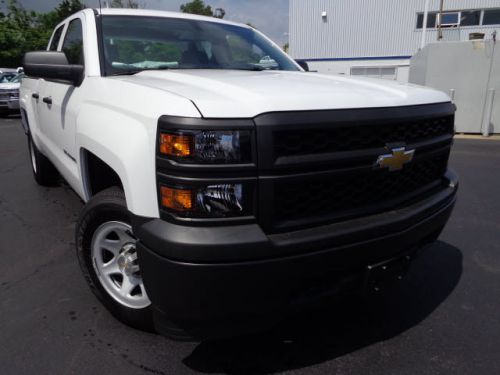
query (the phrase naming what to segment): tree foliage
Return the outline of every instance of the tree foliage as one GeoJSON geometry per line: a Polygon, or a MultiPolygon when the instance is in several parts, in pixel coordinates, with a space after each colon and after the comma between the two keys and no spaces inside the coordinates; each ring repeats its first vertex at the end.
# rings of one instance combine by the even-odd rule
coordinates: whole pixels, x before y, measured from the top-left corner
{"type": "Polygon", "coordinates": [[[226,11],[222,8],[216,8],[214,13],[213,16],[213,17],[217,18],[222,19],[225,17],[226,11]]]}
{"type": "Polygon", "coordinates": [[[62,0],[62,1],[57,8],[52,12],[55,12],[58,18],[59,22],[63,20],[73,14],[85,8],[85,5],[79,0],[62,0]]]}
{"type": "MultiPolygon", "coordinates": [[[[60,4],[52,11],[45,13],[37,13],[24,8],[19,0],[0,0],[0,4],[5,4],[6,12],[0,12],[0,67],[17,67],[21,65],[24,54],[29,51],[45,49],[55,26],[69,16],[85,7],[83,0],[61,0],[60,4]]],[[[214,9],[209,5],[205,5],[204,0],[193,0],[181,6],[181,10],[186,13],[190,13],[221,18],[225,17],[225,10],[221,8],[214,9]]],[[[153,46],[149,59],[159,59],[163,61],[174,60],[178,57],[178,51],[171,47],[165,48],[153,46]]],[[[139,0],[111,0],[111,7],[143,8],[144,4],[139,0]]],[[[125,54],[128,46],[122,46],[125,54]]],[[[138,56],[130,56],[132,62],[138,56]]]]}
{"type": "Polygon", "coordinates": [[[128,8],[135,9],[144,8],[144,4],[137,2],[139,1],[131,0],[112,0],[111,5],[111,7],[116,8],[128,8]]]}
{"type": "Polygon", "coordinates": [[[7,13],[0,14],[0,67],[16,67],[21,65],[24,54],[29,51],[45,49],[55,26],[69,16],[85,7],[83,3],[79,0],[62,0],[58,7],[50,12],[42,14],[27,10],[16,0],[7,0],[7,13]]]}
{"type": "Polygon", "coordinates": [[[189,2],[181,5],[180,9],[183,13],[187,13],[200,15],[209,16],[222,19],[226,13],[223,8],[217,8],[214,11],[210,5],[205,5],[204,0],[193,0],[189,2]]]}

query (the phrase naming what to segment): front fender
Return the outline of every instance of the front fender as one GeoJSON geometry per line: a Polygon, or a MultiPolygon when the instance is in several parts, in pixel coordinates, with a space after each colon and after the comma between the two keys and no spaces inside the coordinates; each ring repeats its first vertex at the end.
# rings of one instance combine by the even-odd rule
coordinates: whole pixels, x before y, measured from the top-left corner
{"type": "MultiPolygon", "coordinates": [[[[86,169],[82,162],[83,150],[88,150],[107,164],[118,174],[123,186],[129,211],[136,215],[157,218],[159,214],[156,186],[155,154],[157,131],[157,122],[161,115],[167,114],[188,117],[201,117],[200,113],[190,100],[171,93],[134,84],[113,78],[98,78],[88,78],[87,91],[83,97],[89,98],[80,105],[76,121],[75,143],[80,172],[81,181],[85,181],[86,169]]],[[[88,188],[83,191],[84,200],[90,199],[88,188]]]]}
{"type": "MultiPolygon", "coordinates": [[[[77,122],[77,146],[80,151],[78,156],[80,160],[80,170],[82,181],[86,181],[85,176],[86,172],[83,167],[82,156],[84,150],[88,150],[107,164],[117,173],[121,180],[124,190],[129,211],[139,216],[158,217],[159,213],[156,188],[155,163],[155,149],[156,125],[153,120],[138,119],[112,109],[87,103],[81,110],[77,122]]],[[[90,198],[88,189],[84,189],[85,201],[90,198]]]]}

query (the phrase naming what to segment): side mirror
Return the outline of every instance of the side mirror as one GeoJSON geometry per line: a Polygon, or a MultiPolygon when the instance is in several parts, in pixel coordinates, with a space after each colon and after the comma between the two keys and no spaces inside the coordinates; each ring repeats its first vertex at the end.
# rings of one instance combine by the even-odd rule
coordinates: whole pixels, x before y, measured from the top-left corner
{"type": "Polygon", "coordinates": [[[70,65],[64,52],[61,52],[38,51],[40,52],[29,52],[25,54],[23,62],[24,73],[28,76],[32,77],[65,81],[70,83],[77,87],[80,86],[83,81],[84,75],[84,66],[80,65],[70,65]]]}
{"type": "Polygon", "coordinates": [[[311,71],[309,69],[308,63],[304,60],[295,60],[299,66],[300,66],[307,72],[311,71]]]}

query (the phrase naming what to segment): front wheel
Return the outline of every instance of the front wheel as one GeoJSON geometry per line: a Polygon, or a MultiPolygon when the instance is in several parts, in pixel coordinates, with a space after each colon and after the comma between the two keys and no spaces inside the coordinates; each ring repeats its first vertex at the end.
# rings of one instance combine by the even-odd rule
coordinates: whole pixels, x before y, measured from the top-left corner
{"type": "Polygon", "coordinates": [[[133,234],[123,192],[119,189],[114,187],[101,192],[89,200],[82,213],[76,227],[76,241],[77,253],[81,268],[88,284],[93,292],[116,318],[126,324],[135,328],[147,331],[154,332],[152,316],[151,304],[144,286],[137,257],[136,244],[136,239],[133,234]]]}

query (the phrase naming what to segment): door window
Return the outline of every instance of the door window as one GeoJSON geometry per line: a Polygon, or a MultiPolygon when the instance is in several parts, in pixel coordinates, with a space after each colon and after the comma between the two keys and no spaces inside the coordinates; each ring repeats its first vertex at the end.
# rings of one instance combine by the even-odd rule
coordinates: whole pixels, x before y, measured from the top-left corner
{"type": "Polygon", "coordinates": [[[81,20],[78,18],[70,22],[66,33],[63,45],[62,50],[65,53],[68,60],[69,64],[84,65],[83,39],[82,24],[81,20]]]}

